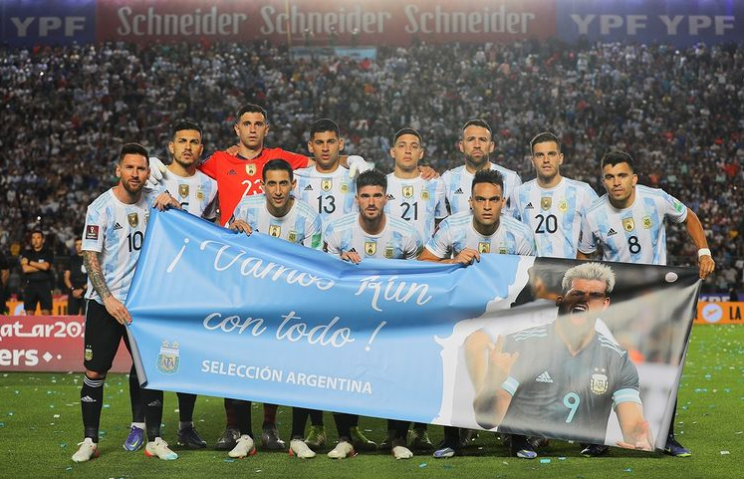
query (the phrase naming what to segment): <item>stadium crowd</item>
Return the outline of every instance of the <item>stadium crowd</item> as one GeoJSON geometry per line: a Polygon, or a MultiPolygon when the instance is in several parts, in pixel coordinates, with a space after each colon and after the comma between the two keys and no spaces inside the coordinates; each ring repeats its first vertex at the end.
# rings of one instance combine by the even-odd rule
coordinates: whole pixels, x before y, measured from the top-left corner
{"type": "MultiPolygon", "coordinates": [[[[235,113],[247,100],[267,105],[272,127],[266,144],[305,153],[309,125],[320,116],[336,119],[347,141],[345,153],[362,155],[383,171],[393,170],[388,152],[393,133],[406,125],[422,132],[426,145],[425,160],[440,173],[463,162],[457,147],[461,125],[467,118],[483,118],[492,125],[497,146],[493,161],[518,172],[525,181],[534,176],[529,158],[529,139],[544,129],[560,134],[566,158],[563,174],[589,183],[602,195],[598,160],[613,147],[632,152],[639,161],[640,183],[661,187],[693,208],[702,220],[719,270],[704,287],[710,291],[740,290],[744,263],[744,185],[741,165],[744,160],[744,46],[696,46],[682,51],[663,45],[565,44],[554,41],[522,41],[504,45],[431,45],[420,42],[408,48],[379,47],[376,59],[317,58],[292,60],[288,49],[264,44],[109,44],[59,47],[1,48],[0,90],[3,100],[0,135],[3,153],[0,167],[0,247],[11,261],[10,293],[19,293],[20,281],[16,259],[35,228],[43,229],[58,258],[74,254],[74,239],[81,235],[86,205],[115,182],[113,165],[122,142],[139,141],[163,158],[173,122],[188,117],[201,123],[207,153],[235,144],[235,113]]],[[[670,264],[691,265],[696,256],[683,228],[669,227],[670,264]]]]}

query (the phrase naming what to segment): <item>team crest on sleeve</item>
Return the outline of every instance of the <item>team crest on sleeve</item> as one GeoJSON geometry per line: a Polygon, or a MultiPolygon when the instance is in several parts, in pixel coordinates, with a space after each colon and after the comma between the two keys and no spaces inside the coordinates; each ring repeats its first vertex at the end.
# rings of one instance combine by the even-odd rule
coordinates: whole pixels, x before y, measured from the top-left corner
{"type": "Polygon", "coordinates": [[[635,228],[634,218],[625,218],[623,219],[622,220],[622,225],[626,232],[632,232],[635,228]]]}
{"type": "Polygon", "coordinates": [[[592,393],[596,395],[600,395],[604,394],[608,391],[609,385],[608,377],[604,373],[606,369],[595,368],[590,381],[590,388],[592,393]]]}
{"type": "Polygon", "coordinates": [[[369,256],[371,256],[375,255],[377,249],[377,245],[376,242],[372,241],[366,241],[364,246],[365,254],[369,256]]]}
{"type": "Polygon", "coordinates": [[[429,199],[430,195],[428,191],[429,190],[423,189],[422,190],[420,195],[422,200],[426,201],[429,199]]]}
{"type": "Polygon", "coordinates": [[[410,198],[413,196],[414,192],[414,187],[411,185],[404,185],[406,186],[402,186],[402,195],[406,198],[410,198]]]}
{"type": "Polygon", "coordinates": [[[252,163],[250,163],[245,165],[245,170],[249,177],[250,176],[254,176],[257,172],[257,168],[256,164],[252,163]]]}
{"type": "Polygon", "coordinates": [[[280,237],[281,233],[281,226],[277,225],[270,225],[269,228],[269,235],[275,237],[280,237]]]}
{"type": "Polygon", "coordinates": [[[550,197],[542,197],[541,200],[541,208],[544,210],[548,210],[551,208],[552,204],[552,198],[550,197]]]}
{"type": "Polygon", "coordinates": [[[478,245],[478,252],[486,254],[490,253],[490,242],[479,242],[478,245]]]}
{"type": "Polygon", "coordinates": [[[137,227],[139,223],[139,219],[138,214],[137,212],[133,212],[128,214],[128,222],[130,226],[130,227],[135,228],[137,227]]]}
{"type": "Polygon", "coordinates": [[[190,188],[188,184],[179,184],[178,189],[178,193],[181,198],[187,198],[189,194],[190,188]]]}
{"type": "Polygon", "coordinates": [[[651,229],[653,225],[653,222],[650,216],[644,216],[642,222],[644,230],[645,229],[651,229]]]}
{"type": "Polygon", "coordinates": [[[565,199],[560,201],[559,202],[558,207],[560,212],[565,213],[567,212],[568,208],[568,203],[565,199]]]}
{"type": "Polygon", "coordinates": [[[333,180],[329,178],[325,178],[321,180],[321,188],[322,190],[327,192],[331,190],[333,186],[333,180]]]}
{"type": "Polygon", "coordinates": [[[179,363],[179,343],[174,341],[172,347],[167,340],[162,343],[158,357],[157,366],[158,371],[164,374],[173,374],[178,371],[179,363]]]}
{"type": "Polygon", "coordinates": [[[97,225],[89,225],[86,227],[85,234],[85,239],[88,240],[98,240],[99,236],[99,226],[97,225]]]}

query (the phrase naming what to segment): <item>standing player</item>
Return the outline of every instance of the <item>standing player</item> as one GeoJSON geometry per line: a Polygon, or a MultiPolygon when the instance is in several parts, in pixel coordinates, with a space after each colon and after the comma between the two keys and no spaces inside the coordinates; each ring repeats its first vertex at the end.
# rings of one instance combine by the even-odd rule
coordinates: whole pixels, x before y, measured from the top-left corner
{"type": "Polygon", "coordinates": [[[64,271],[64,279],[65,285],[68,289],[68,315],[81,315],[85,313],[85,307],[84,296],[86,291],[87,279],[87,273],[83,263],[82,246],[82,238],[76,238],[75,243],[76,254],[70,257],[70,267],[64,271]]]}
{"type": "Polygon", "coordinates": [[[447,171],[442,177],[446,190],[446,198],[452,215],[469,209],[469,200],[471,196],[471,183],[476,172],[482,170],[497,170],[503,178],[503,195],[505,199],[505,212],[510,214],[516,203],[516,191],[522,181],[516,172],[490,162],[489,156],[494,151],[495,147],[490,126],[484,120],[474,119],[466,122],[462,130],[462,138],[459,144],[460,151],[465,155],[465,164],[447,171]]]}
{"type": "Polygon", "coordinates": [[[421,135],[415,130],[411,128],[403,128],[395,134],[390,153],[395,161],[394,172],[387,175],[387,188],[388,196],[385,210],[386,214],[408,221],[417,231],[423,240],[430,238],[438,221],[447,216],[444,182],[440,177],[428,180],[421,177],[418,170],[419,162],[424,157],[424,149],[421,135]]]}
{"type": "MultiPolygon", "coordinates": [[[[507,215],[500,215],[506,201],[503,195],[503,178],[497,170],[485,169],[477,172],[472,179],[470,209],[453,215],[443,220],[419,257],[420,260],[468,265],[480,260],[480,255],[489,253],[500,254],[525,255],[530,256],[535,254],[535,241],[532,232],[526,225],[507,215]]],[[[461,442],[459,428],[446,426],[443,444],[434,454],[437,458],[453,457],[459,449],[461,442]]],[[[524,442],[512,442],[512,450],[517,457],[534,458],[537,454],[524,442]]]]}
{"type": "Polygon", "coordinates": [[[24,291],[24,308],[27,315],[34,316],[38,304],[41,309],[41,315],[50,315],[53,303],[52,298],[52,287],[53,279],[52,272],[53,252],[44,247],[45,239],[42,230],[34,230],[31,235],[31,247],[22,252],[20,262],[26,285],[24,291]]]}
{"type": "MultiPolygon", "coordinates": [[[[89,275],[85,332],[85,375],[80,395],[85,438],[71,460],[77,462],[85,462],[100,455],[97,447],[105,377],[112,364],[122,337],[128,350],[129,346],[125,325],[131,322],[130,314],[124,305],[142,246],[149,215],[148,199],[142,194],[148,173],[147,150],[139,144],[129,143],[122,147],[115,173],[120,179],[118,184],[98,197],[88,208],[83,239],[83,252],[85,267],[89,275]]],[[[148,439],[144,453],[150,457],[156,456],[165,460],[172,460],[178,457],[160,437],[163,403],[163,392],[141,389],[146,406],[145,414],[148,439]]],[[[167,206],[178,207],[178,203],[166,193],[155,199],[155,206],[162,210],[167,206]]]]}
{"type": "MultiPolygon", "coordinates": [[[[350,214],[332,222],[325,231],[326,251],[347,261],[358,263],[365,258],[415,259],[421,251],[421,240],[415,229],[404,221],[385,214],[385,207],[387,200],[387,181],[385,175],[374,169],[360,174],[356,181],[357,191],[356,200],[360,213],[350,214]]],[[[357,426],[358,415],[336,413],[335,417],[338,430],[339,442],[327,455],[332,458],[340,459],[354,454],[354,448],[358,443],[367,444],[374,444],[363,436],[357,426]]],[[[393,454],[396,459],[407,459],[413,456],[412,452],[405,447],[409,422],[388,420],[388,429],[396,432],[391,444],[393,454]]]]}
{"type": "MultiPolygon", "coordinates": [[[[212,221],[216,219],[217,199],[217,182],[196,169],[203,150],[201,127],[190,121],[180,121],[174,125],[172,141],[167,146],[172,159],[163,175],[162,181],[156,185],[155,192],[159,193],[166,192],[172,193],[180,203],[182,209],[194,215],[212,221]]],[[[179,407],[179,419],[178,446],[196,449],[206,448],[206,442],[202,440],[193,425],[193,414],[197,396],[193,394],[177,392],[179,407]]],[[[129,451],[136,451],[142,446],[144,438],[144,410],[139,393],[139,383],[134,364],[131,369],[129,381],[133,420],[130,428],[130,432],[122,447],[129,451]]]]}
{"type": "MultiPolygon", "coordinates": [[[[675,198],[664,191],[637,184],[638,179],[634,171],[634,160],[630,154],[620,151],[614,151],[605,155],[602,160],[603,183],[607,193],[600,198],[588,209],[582,225],[581,236],[577,257],[586,260],[599,249],[601,260],[645,264],[666,265],[666,241],[665,220],[668,218],[676,223],[683,223],[698,252],[699,277],[704,279],[711,275],[715,267],[701,223],[696,214],[675,198]]],[[[688,457],[692,453],[676,441],[674,434],[674,418],[673,414],[665,449],[668,454],[679,457],[688,457]]],[[[600,446],[596,450],[586,451],[586,455],[601,455],[607,450],[600,446]]]]}
{"type": "MultiPolygon", "coordinates": [[[[322,249],[322,224],[319,216],[309,205],[292,197],[291,192],[295,185],[292,167],[285,160],[270,160],[263,169],[262,187],[264,194],[243,197],[237,207],[229,228],[249,235],[258,232],[315,249],[322,249]]],[[[234,448],[229,452],[229,456],[240,458],[255,454],[255,449],[251,423],[251,403],[246,401],[233,400],[240,435],[234,448]]],[[[304,442],[292,440],[290,444],[292,452],[303,458],[309,458],[315,455],[304,442]]],[[[263,428],[265,437],[267,428],[272,426],[264,423],[263,428]]]]}

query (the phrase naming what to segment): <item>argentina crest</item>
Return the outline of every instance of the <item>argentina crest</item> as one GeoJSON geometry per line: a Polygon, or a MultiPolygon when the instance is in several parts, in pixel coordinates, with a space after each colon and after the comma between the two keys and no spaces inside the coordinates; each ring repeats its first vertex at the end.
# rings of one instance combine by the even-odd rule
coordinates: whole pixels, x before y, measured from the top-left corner
{"type": "Polygon", "coordinates": [[[595,368],[595,372],[592,376],[590,382],[590,388],[592,393],[596,395],[600,395],[606,393],[608,390],[609,384],[607,376],[604,374],[605,370],[603,369],[598,372],[595,368]]]}
{"type": "Polygon", "coordinates": [[[179,363],[179,346],[178,342],[173,342],[172,347],[167,340],[163,341],[163,342],[159,352],[157,363],[157,370],[164,374],[173,374],[178,371],[179,363]]]}

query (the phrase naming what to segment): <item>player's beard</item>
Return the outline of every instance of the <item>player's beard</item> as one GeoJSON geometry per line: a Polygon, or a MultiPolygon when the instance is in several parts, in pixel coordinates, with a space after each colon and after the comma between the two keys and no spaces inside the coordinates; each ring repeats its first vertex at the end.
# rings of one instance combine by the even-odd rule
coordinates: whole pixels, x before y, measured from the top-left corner
{"type": "Polygon", "coordinates": [[[466,155],[466,162],[468,163],[477,169],[480,169],[490,161],[490,155],[484,152],[478,160],[471,155],[466,155]]]}
{"type": "Polygon", "coordinates": [[[140,182],[137,186],[132,186],[129,181],[122,181],[122,187],[130,194],[134,196],[140,193],[144,187],[145,186],[145,182],[144,181],[140,182]]]}

